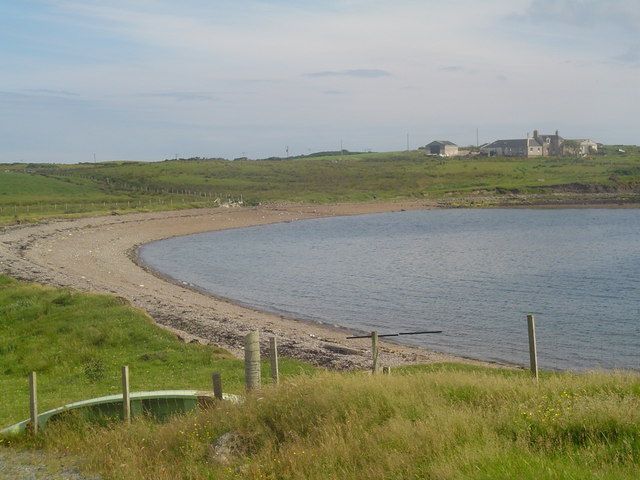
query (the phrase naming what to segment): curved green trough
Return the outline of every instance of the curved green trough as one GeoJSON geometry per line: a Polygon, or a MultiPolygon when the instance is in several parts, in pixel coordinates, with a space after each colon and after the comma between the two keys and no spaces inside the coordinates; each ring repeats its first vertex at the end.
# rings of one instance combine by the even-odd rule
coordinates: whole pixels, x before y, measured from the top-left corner
{"type": "MultiPolygon", "coordinates": [[[[135,392],[130,393],[131,416],[147,416],[161,421],[173,415],[190,411],[200,408],[210,408],[217,400],[212,392],[189,390],[165,390],[167,391],[135,392]]],[[[44,429],[48,422],[71,412],[77,412],[81,418],[88,421],[102,424],[121,419],[123,410],[123,394],[116,394],[72,403],[38,414],[38,429],[44,429]]],[[[19,434],[27,432],[30,428],[31,420],[27,419],[0,431],[0,434],[19,434]]],[[[223,400],[239,403],[242,397],[230,394],[223,394],[223,400]]]]}

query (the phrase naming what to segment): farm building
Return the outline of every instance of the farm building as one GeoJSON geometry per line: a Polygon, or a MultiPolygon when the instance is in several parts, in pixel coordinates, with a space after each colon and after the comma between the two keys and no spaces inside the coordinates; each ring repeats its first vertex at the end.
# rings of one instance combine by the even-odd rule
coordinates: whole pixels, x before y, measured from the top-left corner
{"type": "Polygon", "coordinates": [[[539,134],[538,130],[534,130],[533,137],[538,143],[542,145],[542,156],[559,156],[564,155],[564,145],[565,139],[559,136],[557,129],[554,135],[546,134],[539,134]]]}
{"type": "Polygon", "coordinates": [[[538,130],[534,130],[532,138],[507,140],[497,140],[486,145],[481,148],[480,152],[485,155],[492,156],[522,156],[526,157],[549,156],[560,156],[568,154],[587,154],[597,149],[598,144],[591,140],[567,140],[561,137],[556,129],[555,134],[540,134],[538,130]],[[574,151],[578,147],[578,152],[574,151]]]}
{"type": "Polygon", "coordinates": [[[579,139],[573,140],[579,144],[579,153],[583,155],[587,155],[598,150],[598,143],[589,139],[579,139]]]}
{"type": "Polygon", "coordinates": [[[458,155],[459,147],[455,144],[449,141],[433,141],[425,146],[426,153],[428,154],[446,156],[454,156],[458,155]]]}
{"type": "Polygon", "coordinates": [[[527,138],[525,139],[497,140],[486,145],[480,149],[481,154],[484,154],[490,156],[522,156],[526,157],[543,156],[543,147],[535,138],[527,138]]]}

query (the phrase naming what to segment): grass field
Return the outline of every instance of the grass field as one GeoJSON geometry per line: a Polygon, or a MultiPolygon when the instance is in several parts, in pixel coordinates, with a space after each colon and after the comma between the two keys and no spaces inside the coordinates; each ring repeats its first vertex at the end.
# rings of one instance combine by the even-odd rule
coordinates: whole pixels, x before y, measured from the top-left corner
{"type": "Polygon", "coordinates": [[[426,156],[420,151],[325,156],[261,161],[208,159],[173,160],[153,163],[125,162],[67,165],[37,164],[8,164],[0,174],[0,224],[31,221],[54,216],[73,216],[103,213],[188,208],[217,205],[229,201],[242,201],[246,204],[277,201],[312,203],[351,202],[416,198],[448,198],[475,195],[498,198],[507,193],[550,194],[560,191],[579,193],[612,192],[637,196],[640,191],[640,154],[637,147],[626,147],[627,154],[612,153],[582,158],[542,158],[466,157],[446,158],[426,156]]]}
{"type": "MultiPolygon", "coordinates": [[[[637,373],[603,372],[580,375],[544,372],[538,384],[526,372],[444,364],[394,369],[392,376],[372,376],[365,373],[318,372],[302,363],[285,360],[282,386],[267,386],[240,405],[221,405],[211,410],[179,416],[163,424],[135,418],[131,425],[115,424],[105,427],[72,422],[54,424],[38,437],[0,438],[0,446],[37,447],[56,455],[74,454],[86,460],[83,467],[108,479],[382,479],[632,479],[640,469],[640,377],[637,373]],[[216,453],[216,443],[224,433],[229,438],[227,455],[216,453]]],[[[210,371],[223,371],[226,391],[242,391],[242,365],[223,351],[209,347],[184,344],[152,324],[145,315],[114,298],[43,287],[0,277],[0,387],[3,393],[0,426],[27,417],[27,371],[38,371],[42,409],[70,401],[117,391],[119,365],[128,364],[132,370],[132,389],[179,388],[208,388],[210,371]]]]}
{"type": "MultiPolygon", "coordinates": [[[[115,424],[108,427],[59,423],[38,437],[0,438],[0,446],[37,447],[56,455],[76,454],[87,460],[86,467],[108,479],[452,479],[632,479],[640,472],[640,377],[637,373],[603,372],[580,375],[543,372],[538,384],[525,373],[449,365],[420,366],[394,370],[392,377],[320,372],[301,362],[281,359],[282,386],[268,386],[241,405],[222,405],[212,410],[177,417],[161,425],[139,418],[130,425],[115,424]],[[227,432],[233,440],[226,460],[215,453],[215,443],[227,432]]],[[[7,165],[0,172],[0,224],[50,218],[132,211],[203,207],[241,198],[246,204],[275,201],[316,203],[417,198],[453,198],[470,194],[499,199],[504,193],[605,192],[636,196],[640,191],[640,156],[635,147],[630,154],[561,159],[465,158],[445,159],[409,152],[259,161],[182,160],[153,163],[122,162],[74,165],[7,165]]],[[[38,372],[40,411],[74,401],[119,392],[121,365],[130,366],[132,390],[179,389],[210,389],[210,372],[221,371],[225,391],[238,394],[243,390],[243,364],[221,349],[181,343],[171,334],[156,327],[147,316],[120,299],[22,283],[0,275],[0,427],[28,418],[28,371],[38,372]]]]}
{"type": "MultiPolygon", "coordinates": [[[[211,390],[211,372],[221,371],[225,392],[242,393],[244,374],[242,362],[221,349],[194,344],[185,344],[177,340],[174,335],[157,327],[145,314],[114,297],[88,294],[22,283],[0,275],[0,387],[3,399],[0,415],[0,429],[29,417],[27,376],[32,370],[38,373],[40,412],[71,402],[121,392],[120,367],[129,364],[132,391],[172,389],[188,389],[211,390]]],[[[281,370],[284,375],[313,370],[307,364],[284,358],[281,362],[281,370]]],[[[269,368],[265,365],[265,375],[269,368]]]]}

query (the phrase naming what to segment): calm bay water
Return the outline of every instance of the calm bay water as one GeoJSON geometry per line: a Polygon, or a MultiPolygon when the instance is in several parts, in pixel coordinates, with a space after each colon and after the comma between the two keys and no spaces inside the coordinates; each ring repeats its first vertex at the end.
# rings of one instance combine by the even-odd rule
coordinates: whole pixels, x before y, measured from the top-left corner
{"type": "Polygon", "coordinates": [[[528,361],[526,314],[536,314],[539,362],[542,368],[553,369],[629,368],[640,369],[640,210],[584,210],[431,210],[318,219],[200,234],[160,241],[141,247],[140,256],[146,264],[180,282],[186,282],[212,293],[268,312],[365,331],[377,330],[380,334],[437,329],[443,334],[401,337],[402,341],[440,351],[487,360],[525,365],[528,361]]]}

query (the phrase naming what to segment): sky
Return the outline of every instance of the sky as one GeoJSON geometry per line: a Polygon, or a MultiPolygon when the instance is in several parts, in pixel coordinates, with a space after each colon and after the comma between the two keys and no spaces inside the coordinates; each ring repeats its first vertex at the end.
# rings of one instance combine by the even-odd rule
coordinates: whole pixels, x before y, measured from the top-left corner
{"type": "Polygon", "coordinates": [[[0,0],[0,163],[25,162],[70,163],[119,160],[156,161],[178,157],[259,158],[300,155],[343,148],[353,151],[392,151],[414,149],[436,140],[448,140],[462,146],[531,135],[534,129],[572,139],[587,138],[607,144],[640,144],[640,1],[629,0],[179,0],[0,0]]]}

